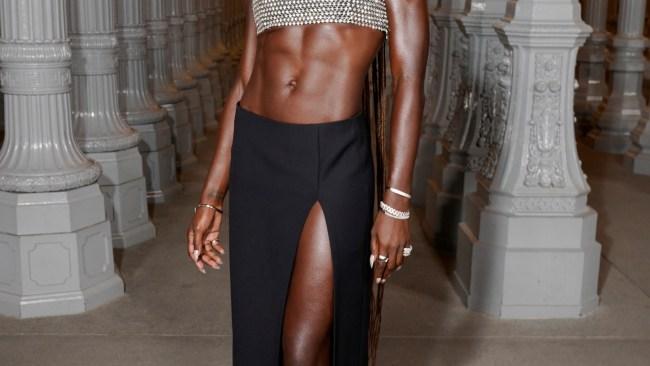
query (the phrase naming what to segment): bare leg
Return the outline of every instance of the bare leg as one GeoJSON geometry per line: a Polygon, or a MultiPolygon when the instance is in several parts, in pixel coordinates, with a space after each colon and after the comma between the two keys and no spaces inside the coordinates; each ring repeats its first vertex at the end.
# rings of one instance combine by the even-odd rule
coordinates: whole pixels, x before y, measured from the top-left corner
{"type": "Polygon", "coordinates": [[[316,202],[307,216],[300,238],[289,290],[283,327],[283,359],[284,366],[326,366],[330,364],[331,333],[333,316],[333,268],[330,244],[325,218],[320,203],[316,202]]]}

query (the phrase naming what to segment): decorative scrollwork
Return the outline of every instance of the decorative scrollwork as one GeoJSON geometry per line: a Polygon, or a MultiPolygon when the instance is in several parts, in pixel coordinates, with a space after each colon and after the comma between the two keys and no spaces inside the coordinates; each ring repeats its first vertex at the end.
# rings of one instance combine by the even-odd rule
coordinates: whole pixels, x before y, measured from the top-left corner
{"type": "Polygon", "coordinates": [[[565,187],[564,173],[561,162],[561,155],[562,121],[560,116],[561,100],[561,85],[560,81],[562,60],[560,54],[537,54],[535,58],[535,80],[533,94],[532,116],[529,125],[528,159],[524,185],[530,187],[565,187]]]}

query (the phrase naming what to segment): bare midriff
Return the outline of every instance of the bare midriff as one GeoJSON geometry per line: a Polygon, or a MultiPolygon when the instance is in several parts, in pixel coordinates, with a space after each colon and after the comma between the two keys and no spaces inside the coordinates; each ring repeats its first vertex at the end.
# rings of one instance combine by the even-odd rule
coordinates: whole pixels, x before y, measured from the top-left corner
{"type": "Polygon", "coordinates": [[[357,114],[361,109],[362,94],[368,70],[385,36],[383,32],[370,28],[347,24],[327,23],[301,26],[280,27],[269,29],[258,35],[255,62],[251,76],[240,101],[242,107],[252,112],[272,119],[290,123],[320,123],[347,119],[357,114]]]}

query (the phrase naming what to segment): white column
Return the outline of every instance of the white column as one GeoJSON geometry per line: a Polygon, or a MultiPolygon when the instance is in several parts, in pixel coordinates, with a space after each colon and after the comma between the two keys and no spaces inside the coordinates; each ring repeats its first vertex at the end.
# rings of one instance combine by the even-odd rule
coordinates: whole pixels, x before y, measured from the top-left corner
{"type": "Polygon", "coordinates": [[[123,283],[114,270],[110,223],[105,219],[104,198],[96,181],[101,173],[100,165],[86,158],[74,141],[70,95],[71,83],[71,54],[67,29],[66,0],[0,0],[0,78],[5,99],[6,136],[0,155],[0,281],[0,314],[23,318],[81,313],[123,295],[123,283]]]}
{"type": "Polygon", "coordinates": [[[187,104],[184,94],[177,89],[172,77],[172,71],[170,61],[171,56],[169,48],[169,24],[167,16],[169,3],[165,0],[146,0],[146,18],[148,35],[147,40],[149,72],[149,78],[155,100],[167,111],[169,124],[172,131],[172,141],[176,149],[176,163],[178,167],[187,166],[197,161],[196,157],[193,152],[192,135],[192,128],[187,104]]]}
{"type": "Polygon", "coordinates": [[[425,102],[423,110],[423,116],[421,132],[413,176],[412,199],[413,204],[419,206],[424,206],[426,189],[432,172],[433,160],[436,153],[435,149],[436,139],[434,135],[434,128],[433,113],[439,85],[439,76],[438,61],[440,58],[440,51],[439,47],[440,35],[433,19],[433,15],[438,5],[439,0],[428,0],[429,36],[428,63],[425,78],[425,102]]]}
{"type": "Polygon", "coordinates": [[[592,27],[593,31],[582,48],[578,52],[577,78],[579,86],[575,93],[575,111],[578,123],[577,132],[582,135],[586,134],[594,127],[593,122],[599,106],[609,94],[606,78],[606,63],[608,34],[606,28],[607,20],[608,0],[584,0],[583,17],[584,21],[592,27]]]}
{"type": "Polygon", "coordinates": [[[497,93],[502,105],[510,94],[503,91],[512,82],[511,94],[513,99],[508,108],[506,123],[494,125],[503,142],[490,146],[477,193],[468,197],[467,203],[475,213],[459,226],[461,232],[457,255],[463,259],[455,274],[469,308],[503,318],[573,318],[589,313],[598,305],[597,287],[601,246],[595,239],[597,213],[587,205],[588,188],[577,154],[573,124],[573,91],[577,50],[591,30],[580,20],[578,0],[542,0],[512,1],[508,3],[506,16],[496,26],[497,31],[512,53],[511,61],[504,59],[498,69],[504,70],[512,62],[512,72],[502,73],[497,93]],[[491,168],[492,156],[498,156],[496,170],[491,168]]]}
{"type": "MultiPolygon", "coordinates": [[[[220,115],[224,103],[222,94],[221,85],[220,67],[218,62],[221,61],[221,57],[217,54],[215,49],[217,36],[216,33],[216,4],[215,0],[200,0],[202,5],[203,13],[205,14],[204,21],[204,26],[205,30],[200,38],[201,45],[200,50],[203,64],[207,66],[210,71],[210,77],[217,115],[220,115]]],[[[206,128],[216,128],[217,122],[215,119],[215,124],[211,126],[206,126],[206,128]]],[[[201,17],[198,19],[201,21],[201,17]]]]}
{"type": "Polygon", "coordinates": [[[166,111],[159,106],[151,94],[148,81],[146,34],[144,11],[144,0],[117,0],[119,55],[119,72],[120,108],[128,123],[140,133],[141,139],[139,146],[144,162],[145,175],[147,179],[147,193],[149,200],[155,203],[165,202],[172,196],[179,191],[181,187],[176,178],[175,148],[172,142],[172,132],[166,119],[167,115],[166,111]]]}
{"type": "Polygon", "coordinates": [[[622,155],[631,145],[630,132],[636,127],[645,107],[645,99],[642,93],[643,74],[645,69],[645,59],[643,55],[647,42],[643,35],[646,4],[646,0],[620,0],[617,34],[613,41],[613,46],[615,50],[614,60],[610,67],[612,74],[612,91],[607,100],[604,110],[597,120],[597,130],[593,130],[589,135],[589,142],[595,150],[622,155]]]}
{"type": "Polygon", "coordinates": [[[72,92],[73,122],[75,137],[82,150],[92,159],[98,162],[102,168],[102,175],[99,180],[100,187],[106,198],[106,211],[112,225],[113,246],[120,248],[132,246],[155,237],[155,228],[149,220],[146,196],[146,184],[142,167],[142,158],[137,147],[139,140],[138,134],[120,115],[117,92],[117,40],[115,32],[115,0],[71,0],[69,4],[70,34],[72,50],[72,92]]]}
{"type": "Polygon", "coordinates": [[[214,123],[216,112],[210,79],[210,72],[201,62],[199,55],[199,33],[198,0],[187,0],[182,2],[184,15],[184,53],[186,65],[191,76],[197,80],[203,111],[203,121],[193,121],[194,134],[196,141],[205,141],[206,139],[204,132],[206,126],[214,123]]]}
{"type": "MultiPolygon", "coordinates": [[[[432,122],[427,128],[433,137],[433,149],[435,156],[441,154],[445,133],[456,112],[456,103],[459,95],[460,79],[455,69],[457,65],[459,50],[465,46],[466,39],[460,30],[455,20],[456,16],[461,15],[465,8],[465,0],[440,0],[439,5],[434,12],[433,18],[435,30],[439,34],[438,45],[440,52],[435,64],[439,74],[436,83],[438,87],[434,108],[430,117],[432,122]]],[[[436,197],[442,189],[439,172],[442,168],[439,161],[433,158],[433,163],[430,167],[432,171],[431,177],[427,181],[425,193],[425,216],[423,225],[424,231],[428,238],[435,240],[436,197]]]]}
{"type": "Polygon", "coordinates": [[[493,28],[495,22],[505,14],[506,0],[467,0],[466,14],[457,17],[460,28],[464,35],[460,40],[459,47],[454,52],[451,71],[453,80],[458,79],[458,85],[455,94],[450,100],[449,109],[454,108],[453,117],[444,136],[443,151],[435,160],[433,178],[439,188],[431,198],[433,202],[426,206],[435,208],[427,212],[427,222],[433,229],[434,244],[444,251],[455,252],[458,232],[457,227],[463,216],[463,203],[464,197],[476,191],[476,173],[487,151],[485,137],[490,127],[486,125],[492,122],[492,109],[488,105],[488,101],[495,89],[494,78],[485,79],[486,74],[495,72],[494,55],[503,56],[504,50],[493,28]]]}
{"type": "Polygon", "coordinates": [[[170,64],[175,85],[184,95],[188,104],[190,117],[192,144],[194,148],[198,137],[199,141],[205,141],[202,127],[200,128],[201,136],[194,136],[194,126],[202,125],[203,121],[203,110],[199,91],[198,82],[189,73],[185,57],[184,35],[183,32],[184,25],[183,6],[181,0],[169,0],[168,14],[169,24],[170,50],[170,64]]]}

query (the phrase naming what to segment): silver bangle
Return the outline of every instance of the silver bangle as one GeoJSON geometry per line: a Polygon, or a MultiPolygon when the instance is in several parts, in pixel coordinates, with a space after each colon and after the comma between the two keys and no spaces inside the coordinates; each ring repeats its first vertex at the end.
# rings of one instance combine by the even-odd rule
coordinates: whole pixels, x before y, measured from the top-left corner
{"type": "Polygon", "coordinates": [[[401,211],[394,208],[387,204],[383,201],[380,201],[380,207],[384,213],[388,216],[396,219],[405,220],[409,219],[410,215],[410,211],[401,211]]]}
{"type": "Polygon", "coordinates": [[[411,195],[405,192],[393,187],[389,187],[389,190],[394,193],[401,196],[406,198],[411,199],[412,197],[411,195]]]}

